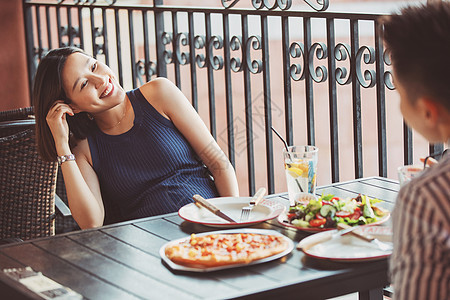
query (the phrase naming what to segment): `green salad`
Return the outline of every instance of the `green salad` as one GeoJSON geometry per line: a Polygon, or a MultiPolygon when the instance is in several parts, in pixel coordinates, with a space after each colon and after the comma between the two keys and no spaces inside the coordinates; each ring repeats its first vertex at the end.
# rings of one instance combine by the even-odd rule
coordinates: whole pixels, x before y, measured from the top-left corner
{"type": "Polygon", "coordinates": [[[311,200],[305,203],[300,202],[290,208],[287,216],[289,223],[297,227],[322,229],[331,228],[337,228],[337,223],[344,223],[351,226],[375,223],[379,221],[389,213],[385,210],[375,205],[383,200],[371,198],[361,194],[354,198],[349,198],[345,199],[330,195],[323,195],[317,200],[311,200]]]}

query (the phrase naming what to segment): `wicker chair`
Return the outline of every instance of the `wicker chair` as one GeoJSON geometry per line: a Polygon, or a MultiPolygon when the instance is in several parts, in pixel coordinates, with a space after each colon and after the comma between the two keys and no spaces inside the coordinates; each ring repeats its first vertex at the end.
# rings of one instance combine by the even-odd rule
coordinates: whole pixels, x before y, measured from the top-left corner
{"type": "Polygon", "coordinates": [[[40,159],[36,150],[34,129],[27,129],[0,138],[0,238],[19,238],[24,240],[38,237],[55,235],[55,205],[54,201],[56,188],[57,164],[45,162],[40,159]]]}
{"type": "Polygon", "coordinates": [[[34,119],[34,111],[33,107],[28,107],[24,108],[20,108],[11,110],[4,111],[0,111],[0,122],[4,121],[21,120],[26,119],[30,119],[30,118],[34,119]]]}
{"type": "MultiPolygon", "coordinates": [[[[33,141],[32,144],[35,148],[29,147],[30,155],[35,158],[38,165],[33,166],[35,176],[39,174],[42,170],[43,166],[48,167],[48,163],[41,161],[38,157],[37,151],[34,145],[35,144],[34,129],[34,112],[33,107],[28,107],[5,111],[0,111],[0,138],[3,142],[4,138],[9,141],[19,137],[15,136],[27,129],[33,132],[30,137],[33,141]]],[[[55,199],[54,204],[50,204],[53,208],[56,204],[56,219],[55,219],[54,212],[51,218],[56,220],[53,231],[51,234],[71,231],[79,229],[79,228],[71,215],[68,205],[62,173],[59,168],[56,183],[56,196],[54,192],[55,199]]],[[[0,166],[0,173],[6,172],[7,165],[2,163],[0,166]]],[[[1,144],[1,152],[6,151],[7,143],[1,144]]],[[[3,224],[7,221],[1,216],[0,225],[3,228],[3,224]]],[[[40,179],[45,178],[47,184],[49,178],[47,176],[40,179]]],[[[0,200],[3,204],[3,192],[0,200]]],[[[4,156],[2,153],[2,159],[6,159],[4,156]]],[[[0,234],[1,239],[3,236],[3,229],[2,234],[0,234]]],[[[46,233],[43,235],[50,235],[46,233]]]]}

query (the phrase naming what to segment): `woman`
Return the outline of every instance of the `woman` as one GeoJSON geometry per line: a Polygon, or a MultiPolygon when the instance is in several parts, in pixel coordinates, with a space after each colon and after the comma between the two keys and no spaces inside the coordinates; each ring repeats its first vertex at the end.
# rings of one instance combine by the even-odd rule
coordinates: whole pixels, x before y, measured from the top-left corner
{"type": "Polygon", "coordinates": [[[205,197],[226,196],[238,196],[238,187],[234,169],[182,92],[168,80],[163,78],[152,80],[139,88],[128,92],[124,91],[110,68],[77,48],[68,47],[52,50],[41,60],[35,78],[33,94],[36,117],[38,149],[44,160],[53,161],[59,159],[66,187],[69,205],[74,218],[82,229],[100,226],[105,224],[171,212],[190,202],[193,194],[198,193],[205,197]]]}

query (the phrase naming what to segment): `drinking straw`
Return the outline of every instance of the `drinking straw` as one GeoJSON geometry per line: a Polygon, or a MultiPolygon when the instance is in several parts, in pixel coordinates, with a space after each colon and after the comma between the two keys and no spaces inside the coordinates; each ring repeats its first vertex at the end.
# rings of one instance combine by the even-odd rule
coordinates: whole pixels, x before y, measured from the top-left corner
{"type": "Polygon", "coordinates": [[[280,139],[284,144],[287,152],[289,153],[288,145],[286,141],[273,127],[272,125],[271,128],[274,132],[280,139]]]}
{"type": "MultiPolygon", "coordinates": [[[[273,127],[272,125],[271,128],[274,132],[280,139],[283,142],[287,152],[289,156],[291,160],[292,161],[293,161],[292,157],[290,157],[290,153],[287,142],[286,141],[273,127]]],[[[300,184],[297,179],[298,178],[294,178],[294,180],[296,183],[298,187],[301,192],[304,192],[300,184]]]]}

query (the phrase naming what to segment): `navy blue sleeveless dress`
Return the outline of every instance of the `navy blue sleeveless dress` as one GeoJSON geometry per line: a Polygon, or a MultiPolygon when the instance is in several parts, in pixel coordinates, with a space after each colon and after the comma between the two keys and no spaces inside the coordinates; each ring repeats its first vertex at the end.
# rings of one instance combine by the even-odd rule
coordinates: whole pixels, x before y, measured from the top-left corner
{"type": "Polygon", "coordinates": [[[199,194],[206,198],[217,197],[218,195],[215,185],[208,171],[185,138],[176,128],[172,122],[161,115],[144,97],[138,88],[127,93],[132,105],[135,115],[134,125],[128,132],[118,135],[107,135],[97,128],[88,138],[89,145],[94,169],[98,176],[105,210],[105,224],[174,212],[184,205],[190,203],[194,194],[199,194]]]}

